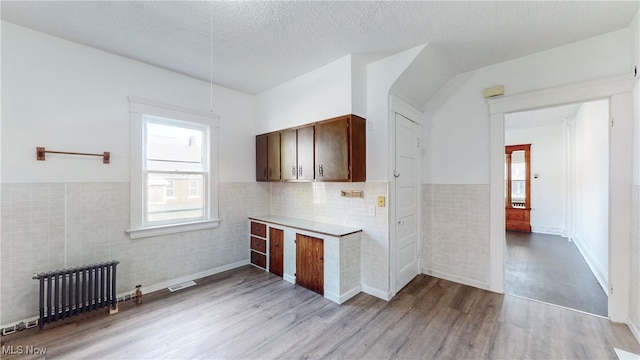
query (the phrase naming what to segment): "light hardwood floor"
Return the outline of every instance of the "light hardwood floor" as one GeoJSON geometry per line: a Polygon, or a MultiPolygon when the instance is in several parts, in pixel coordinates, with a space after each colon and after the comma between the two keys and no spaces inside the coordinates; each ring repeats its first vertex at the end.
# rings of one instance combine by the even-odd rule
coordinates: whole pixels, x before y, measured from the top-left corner
{"type": "MultiPolygon", "coordinates": [[[[481,358],[510,359],[616,359],[613,347],[640,354],[640,346],[625,325],[615,324],[605,319],[508,295],[504,296],[420,274],[393,299],[387,302],[365,294],[359,294],[344,304],[338,305],[309,290],[289,284],[276,276],[248,266],[199,280],[197,285],[172,294],[165,291],[143,296],[143,305],[135,306],[131,301],[121,304],[119,313],[113,316],[101,313],[46,326],[42,333],[35,328],[2,337],[3,349],[46,348],[46,359],[250,359],[300,358],[325,359],[385,359],[396,358],[419,359],[476,359],[481,358]]],[[[19,356],[4,355],[1,359],[11,359],[19,356]]],[[[38,358],[23,355],[18,358],[38,358]]]]}

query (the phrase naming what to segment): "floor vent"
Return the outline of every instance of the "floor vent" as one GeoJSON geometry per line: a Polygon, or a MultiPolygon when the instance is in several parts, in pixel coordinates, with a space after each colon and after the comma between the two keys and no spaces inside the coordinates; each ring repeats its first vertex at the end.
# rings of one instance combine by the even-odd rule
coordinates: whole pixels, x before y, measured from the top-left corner
{"type": "Polygon", "coordinates": [[[197,284],[193,281],[189,281],[171,286],[167,288],[172,292],[174,292],[188,287],[196,285],[197,284]]]}

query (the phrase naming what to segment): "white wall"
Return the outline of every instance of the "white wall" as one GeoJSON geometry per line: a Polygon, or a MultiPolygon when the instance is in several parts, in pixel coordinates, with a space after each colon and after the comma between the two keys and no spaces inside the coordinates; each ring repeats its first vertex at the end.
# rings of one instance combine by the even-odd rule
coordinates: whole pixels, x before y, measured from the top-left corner
{"type": "Polygon", "coordinates": [[[565,156],[564,124],[555,125],[505,131],[505,145],[531,144],[531,217],[530,221],[533,232],[562,235],[564,231],[565,175],[565,156]],[[534,178],[534,174],[538,174],[538,178],[534,178]]]}
{"type": "MultiPolygon", "coordinates": [[[[317,121],[353,113],[352,94],[352,56],[348,55],[320,68],[291,80],[278,86],[263,92],[257,96],[259,118],[256,134],[302,125],[317,121]]],[[[366,114],[355,114],[362,116],[366,114]]]]}
{"type": "Polygon", "coordinates": [[[30,30],[10,23],[2,22],[2,52],[3,182],[90,181],[129,181],[129,114],[127,97],[132,96],[143,97],[181,107],[203,111],[212,111],[220,116],[220,181],[255,181],[254,167],[245,165],[255,162],[254,144],[256,108],[255,97],[218,86],[213,87],[213,109],[211,109],[210,87],[208,83],[30,30]],[[111,151],[111,164],[105,165],[93,158],[47,155],[47,161],[35,161],[35,149],[38,145],[53,150],[98,153],[111,151]]]}
{"type": "MultiPolygon", "coordinates": [[[[640,342],[640,79],[636,79],[634,84],[633,97],[634,108],[633,112],[634,140],[633,167],[633,190],[632,205],[633,211],[630,266],[631,280],[630,293],[630,312],[629,321],[636,337],[640,342]]],[[[629,28],[630,33],[632,54],[631,64],[636,65],[640,68],[640,10],[635,16],[629,28]]]]}
{"type": "Polygon", "coordinates": [[[424,49],[425,45],[421,45],[368,65],[367,70],[367,120],[368,124],[367,143],[367,180],[380,181],[388,181],[390,176],[389,167],[389,97],[391,87],[416,57],[424,49]]]}
{"type": "Polygon", "coordinates": [[[118,261],[118,293],[131,293],[136,284],[142,284],[145,292],[183,281],[185,277],[199,276],[248,263],[247,235],[249,230],[247,216],[269,212],[269,185],[255,182],[256,97],[217,86],[213,86],[213,109],[211,109],[210,87],[208,83],[50,36],[2,21],[2,149],[0,284],[0,326],[37,315],[37,282],[31,279],[33,273],[90,264],[114,259],[118,261]],[[142,97],[185,108],[216,113],[220,116],[219,214],[222,220],[218,228],[164,236],[131,240],[125,232],[129,227],[129,96],[142,97]],[[99,159],[47,154],[47,161],[36,161],[35,146],[43,146],[48,149],[81,152],[111,152],[111,164],[105,166],[99,159]]]}
{"type": "Polygon", "coordinates": [[[599,281],[605,289],[608,288],[609,220],[609,100],[602,100],[583,104],[576,115],[575,120],[571,121],[573,135],[572,136],[574,171],[575,176],[571,179],[575,208],[575,218],[571,236],[599,281]]]}
{"type": "MultiPolygon", "coordinates": [[[[513,95],[617,75],[628,74],[630,58],[629,49],[629,31],[624,29],[525,57],[494,65],[468,73],[459,74],[446,84],[425,106],[423,134],[429,143],[424,162],[424,184],[433,184],[432,191],[436,193],[447,191],[447,184],[490,184],[491,188],[473,187],[479,192],[470,196],[490,199],[491,205],[490,230],[458,241],[474,248],[478,246],[490,248],[490,256],[485,258],[485,265],[477,268],[489,269],[489,273],[476,274],[469,283],[487,282],[490,289],[498,292],[503,291],[504,279],[504,208],[499,200],[502,196],[503,166],[490,167],[496,160],[496,151],[503,153],[504,140],[503,123],[495,127],[500,133],[492,132],[497,121],[502,121],[502,113],[490,118],[487,100],[483,98],[483,88],[498,84],[504,85],[506,94],[513,95]]],[[[431,233],[424,228],[422,233],[433,238],[423,238],[423,247],[436,242],[446,242],[447,238],[431,233]]],[[[466,261],[465,254],[452,259],[450,254],[443,250],[433,255],[434,258],[443,257],[450,263],[462,263],[466,261]]],[[[465,278],[465,274],[453,269],[445,275],[451,278],[465,278]]],[[[453,227],[460,222],[473,222],[471,218],[448,219],[453,227]]],[[[423,267],[438,271],[448,271],[428,263],[423,263],[423,267]]],[[[428,205],[423,210],[424,215],[439,209],[428,205]]],[[[434,251],[447,248],[434,246],[434,251]]],[[[531,108],[520,108],[516,111],[523,111],[531,108]]]]}
{"type": "Polygon", "coordinates": [[[483,89],[492,85],[501,84],[505,86],[505,94],[510,95],[626,73],[629,69],[629,31],[621,30],[511,61],[490,66],[476,71],[460,74],[447,83],[425,107],[424,122],[430,124],[429,138],[431,143],[424,164],[426,168],[424,183],[435,184],[489,184],[489,126],[488,105],[483,96],[483,89]]]}

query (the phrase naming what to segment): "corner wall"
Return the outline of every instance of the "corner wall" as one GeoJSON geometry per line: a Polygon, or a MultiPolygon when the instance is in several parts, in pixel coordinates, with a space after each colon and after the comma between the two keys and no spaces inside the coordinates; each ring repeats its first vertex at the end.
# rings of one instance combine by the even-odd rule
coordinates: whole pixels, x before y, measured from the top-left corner
{"type": "MultiPolygon", "coordinates": [[[[504,188],[498,183],[492,185],[491,178],[498,179],[492,172],[491,154],[496,145],[492,142],[500,140],[500,147],[504,145],[504,133],[501,126],[501,135],[492,133],[488,103],[482,96],[484,88],[499,84],[504,85],[506,94],[512,95],[628,73],[629,65],[629,32],[625,29],[546,51],[455,76],[425,105],[424,126],[424,137],[430,140],[424,162],[424,183],[430,186],[432,192],[446,192],[447,186],[469,186],[476,190],[473,196],[491,202],[493,198],[501,195],[492,195],[492,191],[504,188]]],[[[505,233],[498,230],[503,219],[493,216],[488,219],[491,228],[460,240],[471,249],[484,248],[480,253],[483,271],[473,275],[471,283],[488,283],[491,290],[502,292],[504,287],[503,256],[504,243],[490,237],[505,233]]],[[[427,220],[423,225],[422,248],[433,247],[432,259],[423,259],[423,266],[443,273],[452,278],[467,278],[466,274],[454,267],[445,268],[434,262],[433,258],[446,258],[448,263],[463,264],[467,259],[467,252],[453,253],[446,250],[448,238],[429,231],[442,225],[430,220],[429,214],[438,212],[439,208],[427,205],[422,211],[427,220]]],[[[475,221],[472,212],[449,220],[451,224],[475,221]]],[[[504,167],[494,166],[494,172],[504,167]]],[[[503,183],[503,176],[500,172],[499,181],[503,183]]],[[[489,202],[482,207],[490,207],[489,202]]]]}
{"type": "Polygon", "coordinates": [[[247,242],[248,216],[269,212],[269,187],[255,182],[254,164],[256,105],[255,97],[215,85],[212,94],[208,83],[57,38],[2,21],[2,147],[0,277],[0,326],[37,315],[37,282],[31,278],[34,273],[110,260],[119,260],[117,293],[131,293],[136,284],[142,284],[145,292],[155,286],[190,276],[238,266],[249,262],[247,242]],[[194,110],[212,111],[220,116],[219,213],[222,220],[219,228],[158,237],[132,240],[124,233],[129,226],[129,120],[128,96],[143,97],[194,110]],[[52,150],[87,152],[111,151],[111,164],[106,165],[94,158],[47,155],[46,161],[35,161],[35,146],[43,146],[52,150]]]}

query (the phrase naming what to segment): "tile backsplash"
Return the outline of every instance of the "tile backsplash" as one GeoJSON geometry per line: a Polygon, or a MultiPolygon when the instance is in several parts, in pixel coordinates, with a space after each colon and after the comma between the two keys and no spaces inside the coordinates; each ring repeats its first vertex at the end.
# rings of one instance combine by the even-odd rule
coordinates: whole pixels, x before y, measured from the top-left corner
{"type": "Polygon", "coordinates": [[[384,207],[376,207],[375,217],[368,214],[368,207],[377,203],[377,196],[384,196],[388,199],[388,182],[340,183],[323,182],[303,183],[291,183],[271,183],[271,214],[353,227],[362,228],[361,249],[361,261],[362,267],[361,280],[363,285],[381,292],[388,292],[389,283],[388,256],[388,200],[384,207]],[[363,198],[341,196],[341,190],[363,190],[363,198]]]}

